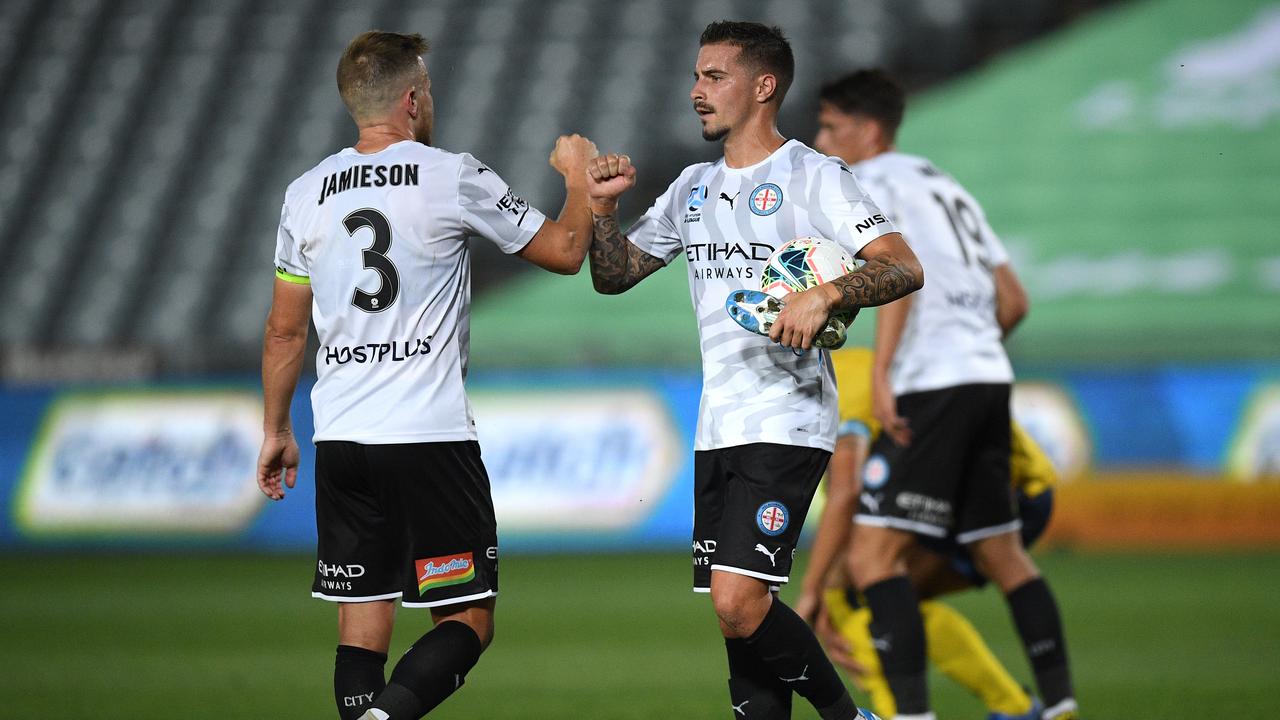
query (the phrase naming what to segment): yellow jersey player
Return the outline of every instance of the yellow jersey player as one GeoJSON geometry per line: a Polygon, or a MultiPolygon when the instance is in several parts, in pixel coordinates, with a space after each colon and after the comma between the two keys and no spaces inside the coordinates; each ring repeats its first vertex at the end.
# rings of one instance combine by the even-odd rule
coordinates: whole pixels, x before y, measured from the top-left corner
{"type": "MultiPolygon", "coordinates": [[[[873,350],[855,347],[832,352],[831,358],[839,390],[839,421],[836,448],[831,460],[827,482],[827,496],[796,610],[814,622],[833,659],[851,672],[857,684],[870,696],[875,711],[884,718],[896,715],[895,701],[883,674],[869,628],[871,611],[860,602],[840,559],[845,555],[853,515],[862,489],[862,475],[871,442],[881,431],[872,409],[871,381],[873,350]]],[[[931,598],[944,593],[985,585],[987,581],[977,570],[965,549],[952,541],[923,542],[907,561],[920,596],[929,658],[944,674],[979,697],[990,712],[989,720],[1038,717],[1038,705],[1001,664],[969,621],[950,607],[931,598]]],[[[1050,460],[1029,434],[1012,422],[1011,483],[1018,496],[1024,544],[1031,545],[1045,529],[1052,511],[1056,472],[1050,460]]]]}

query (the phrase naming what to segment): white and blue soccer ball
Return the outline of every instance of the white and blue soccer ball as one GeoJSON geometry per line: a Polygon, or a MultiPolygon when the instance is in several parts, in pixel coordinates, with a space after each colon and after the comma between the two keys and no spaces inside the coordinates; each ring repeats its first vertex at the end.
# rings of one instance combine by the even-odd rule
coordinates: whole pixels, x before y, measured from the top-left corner
{"type": "MultiPolygon", "coordinates": [[[[843,276],[857,269],[862,263],[854,258],[838,243],[824,238],[809,236],[792,239],[773,252],[765,264],[761,280],[761,291],[780,300],[792,292],[799,292],[843,276]]],[[[835,349],[843,345],[847,334],[847,328],[858,314],[855,310],[834,314],[825,329],[819,335],[815,343],[820,347],[835,349]]]]}
{"type": "Polygon", "coordinates": [[[801,237],[789,241],[772,253],[763,270],[760,290],[780,299],[789,293],[802,291],[845,275],[857,268],[859,264],[843,247],[833,241],[817,237],[801,237]]]}

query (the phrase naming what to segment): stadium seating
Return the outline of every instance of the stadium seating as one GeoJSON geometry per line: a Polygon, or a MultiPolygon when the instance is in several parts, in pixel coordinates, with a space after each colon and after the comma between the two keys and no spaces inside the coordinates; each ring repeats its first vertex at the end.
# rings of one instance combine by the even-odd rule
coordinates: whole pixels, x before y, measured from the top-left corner
{"type": "MultiPolygon", "coordinates": [[[[991,44],[1029,36],[1055,22],[1054,2],[1009,0],[899,3],[822,0],[798,6],[785,0],[605,3],[574,0],[417,3],[403,0],[351,4],[334,0],[8,0],[0,5],[0,216],[0,348],[72,350],[142,348],[157,353],[165,370],[199,372],[252,367],[271,286],[269,269],[280,198],[287,183],[326,154],[351,142],[354,133],[332,86],[337,55],[352,36],[370,27],[419,31],[430,38],[439,145],[483,157],[535,205],[554,212],[561,198],[559,182],[545,163],[553,138],[562,131],[582,131],[606,146],[646,158],[640,195],[653,196],[682,165],[714,151],[699,139],[686,94],[696,35],[706,20],[723,16],[781,23],[794,40],[800,73],[783,123],[804,138],[812,127],[808,101],[819,82],[852,64],[888,63],[918,86],[976,63],[991,44]]],[[[475,281],[482,290],[520,267],[483,243],[475,244],[475,281]]]]}

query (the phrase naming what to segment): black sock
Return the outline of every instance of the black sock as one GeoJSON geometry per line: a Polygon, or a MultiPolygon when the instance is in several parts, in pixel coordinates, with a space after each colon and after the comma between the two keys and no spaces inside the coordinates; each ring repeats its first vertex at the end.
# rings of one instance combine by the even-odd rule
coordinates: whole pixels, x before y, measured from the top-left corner
{"type": "Polygon", "coordinates": [[[434,708],[461,686],[468,671],[476,664],[482,651],[481,643],[474,630],[464,623],[446,620],[421,637],[402,657],[394,668],[387,686],[377,698],[373,706],[389,714],[390,720],[417,720],[434,708]]]}
{"type": "Polygon", "coordinates": [[[809,701],[824,720],[855,717],[857,710],[839,676],[809,626],[787,606],[775,597],[761,624],[746,642],[782,683],[809,701]]]}
{"type": "Polygon", "coordinates": [[[385,688],[384,668],[387,658],[386,654],[354,646],[338,645],[336,651],[334,675],[335,699],[341,720],[355,720],[373,705],[374,698],[385,688]]]}
{"type": "Polygon", "coordinates": [[[1053,707],[1065,699],[1073,697],[1073,689],[1059,610],[1051,590],[1042,578],[1036,578],[1018,587],[1006,596],[1008,604],[1034,673],[1042,699],[1047,707],[1053,707]]]}
{"type": "Polygon", "coordinates": [[[886,679],[894,696],[898,713],[910,715],[930,712],[926,678],[926,653],[923,621],[918,608],[918,598],[907,576],[898,576],[882,581],[864,589],[863,594],[872,613],[871,635],[879,656],[886,679]]]}
{"type": "Polygon", "coordinates": [[[726,638],[725,643],[730,677],[728,681],[732,706],[736,717],[757,720],[786,719],[791,717],[792,692],[761,659],[758,654],[744,639],[726,638]]]}

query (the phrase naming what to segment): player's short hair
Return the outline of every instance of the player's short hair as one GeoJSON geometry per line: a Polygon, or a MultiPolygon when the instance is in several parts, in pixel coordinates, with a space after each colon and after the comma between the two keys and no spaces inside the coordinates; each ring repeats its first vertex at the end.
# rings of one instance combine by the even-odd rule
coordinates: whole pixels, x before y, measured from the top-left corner
{"type": "Polygon", "coordinates": [[[419,58],[430,50],[427,42],[419,33],[407,34],[372,30],[360,34],[349,43],[340,60],[337,69],[337,82],[340,95],[349,112],[357,121],[381,114],[404,90],[406,85],[415,82],[419,67],[419,58]]]}
{"type": "Polygon", "coordinates": [[[905,109],[905,92],[900,84],[882,68],[861,69],[822,86],[819,92],[820,101],[830,104],[843,113],[866,116],[879,122],[890,139],[894,138],[903,118],[905,109]]]}
{"type": "Polygon", "coordinates": [[[791,46],[779,27],[752,22],[726,21],[714,21],[705,28],[700,38],[700,46],[711,44],[728,44],[739,48],[743,62],[757,71],[763,71],[775,75],[777,86],[774,96],[780,106],[794,78],[794,58],[791,46]]]}

